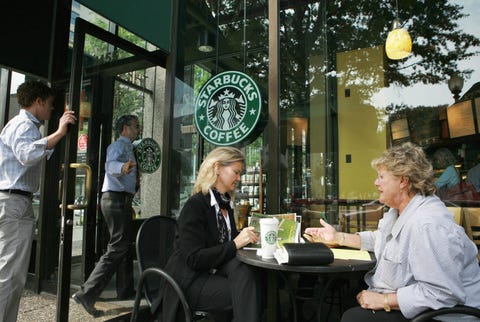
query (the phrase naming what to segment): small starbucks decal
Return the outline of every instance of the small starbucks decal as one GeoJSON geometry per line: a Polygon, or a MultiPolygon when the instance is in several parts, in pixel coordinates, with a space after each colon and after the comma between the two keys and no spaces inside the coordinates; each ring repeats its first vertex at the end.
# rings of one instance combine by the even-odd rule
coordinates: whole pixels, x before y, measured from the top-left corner
{"type": "Polygon", "coordinates": [[[213,77],[203,85],[195,101],[195,123],[198,130],[203,137],[208,141],[216,145],[225,146],[239,143],[246,139],[255,128],[261,115],[261,97],[259,89],[253,80],[247,75],[243,73],[235,71],[228,71],[219,74],[213,77]]]}
{"type": "Polygon", "coordinates": [[[139,171],[143,173],[153,173],[159,168],[161,160],[161,155],[160,148],[157,142],[151,138],[145,138],[136,146],[135,151],[136,157],[139,171]]]}
{"type": "Polygon", "coordinates": [[[265,237],[264,237],[267,244],[273,245],[274,244],[277,242],[277,233],[274,231],[268,231],[265,235],[265,237]]]}

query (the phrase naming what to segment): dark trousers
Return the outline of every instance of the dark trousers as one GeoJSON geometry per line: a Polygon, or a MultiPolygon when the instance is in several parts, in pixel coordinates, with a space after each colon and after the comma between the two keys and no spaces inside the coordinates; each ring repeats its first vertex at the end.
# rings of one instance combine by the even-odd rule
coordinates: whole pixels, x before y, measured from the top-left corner
{"type": "Polygon", "coordinates": [[[110,238],[106,253],[102,256],[82,288],[85,297],[88,301],[95,302],[109,282],[114,273],[117,272],[116,281],[117,297],[122,297],[132,295],[134,291],[133,270],[132,243],[132,197],[129,193],[115,192],[104,192],[101,199],[101,209],[109,230],[110,238]]]}
{"type": "Polygon", "coordinates": [[[375,311],[364,309],[359,306],[348,309],[342,316],[341,322],[386,322],[384,321],[393,322],[401,322],[410,321],[410,319],[405,318],[400,311],[393,310],[390,312],[386,312],[382,310],[375,311]]]}
{"type": "MultiPolygon", "coordinates": [[[[209,274],[207,279],[200,292],[195,309],[198,310],[212,312],[219,312],[233,309],[233,321],[238,322],[260,322],[263,309],[262,284],[259,278],[259,274],[256,270],[241,262],[234,257],[214,274],[209,274]]],[[[192,283],[189,290],[193,291],[201,286],[195,284],[198,279],[192,283]]]]}

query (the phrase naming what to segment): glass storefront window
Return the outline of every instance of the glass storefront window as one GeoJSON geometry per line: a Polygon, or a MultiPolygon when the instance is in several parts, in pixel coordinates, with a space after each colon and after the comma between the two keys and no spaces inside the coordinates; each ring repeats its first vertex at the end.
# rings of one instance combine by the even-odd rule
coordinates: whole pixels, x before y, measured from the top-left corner
{"type": "MultiPolygon", "coordinates": [[[[172,183],[173,193],[172,213],[178,214],[184,203],[190,195],[196,178],[196,173],[203,156],[198,155],[201,150],[205,156],[214,146],[200,138],[193,123],[195,96],[203,84],[214,75],[227,70],[241,71],[253,78],[259,87],[266,103],[267,92],[268,42],[268,20],[266,6],[263,2],[242,0],[230,1],[190,1],[185,1],[186,8],[185,15],[180,20],[185,19],[186,23],[180,23],[179,53],[181,53],[178,59],[183,70],[178,76],[175,92],[174,117],[172,144],[174,173],[178,173],[172,183]]],[[[261,209],[260,184],[252,185],[255,179],[260,183],[261,154],[263,141],[261,135],[257,140],[243,147],[247,158],[245,173],[242,177],[242,183],[237,192],[256,209],[261,209]]]]}
{"type": "MultiPolygon", "coordinates": [[[[385,55],[384,44],[396,13],[395,7],[389,2],[374,3],[367,1],[302,1],[282,8],[280,33],[281,71],[280,109],[281,115],[281,151],[280,160],[284,160],[281,177],[282,205],[287,210],[303,213],[306,224],[318,224],[318,216],[324,212],[333,223],[338,223],[342,213],[348,208],[357,208],[376,199],[378,195],[373,183],[376,175],[369,162],[388,147],[406,141],[411,141],[422,146],[430,158],[439,147],[447,147],[455,157],[455,164],[462,177],[479,161],[479,133],[473,122],[473,100],[467,109],[472,117],[470,132],[452,138],[452,126],[455,122],[452,109],[453,99],[447,84],[452,74],[457,73],[464,79],[463,98],[480,79],[479,24],[475,19],[477,10],[473,1],[441,1],[433,3],[417,2],[410,4],[399,2],[398,15],[413,39],[413,53],[403,60],[391,60],[385,55]]],[[[461,123],[462,130],[466,125],[461,123]]]]}
{"type": "MultiPolygon", "coordinates": [[[[116,34],[120,37],[145,49],[148,45],[149,50],[158,49],[148,42],[120,26],[115,25],[114,23],[104,17],[73,0],[72,7],[72,11],[70,29],[71,32],[69,42],[71,47],[73,47],[73,38],[76,18],[81,18],[93,24],[98,27],[116,34]]],[[[89,67],[99,65],[105,63],[117,61],[117,60],[133,56],[132,54],[110,45],[88,34],[86,35],[85,50],[87,57],[84,62],[85,67],[89,67]]]]}
{"type": "MultiPolygon", "coordinates": [[[[362,1],[310,1],[280,2],[280,55],[279,124],[280,150],[278,156],[269,156],[269,162],[277,162],[280,169],[280,211],[302,213],[305,225],[318,224],[318,216],[324,215],[333,223],[338,224],[342,213],[351,208],[365,210],[363,205],[376,201],[378,194],[373,184],[376,174],[369,162],[390,146],[408,141],[421,145],[432,160],[435,150],[446,146],[455,157],[455,165],[462,177],[466,177],[468,170],[480,161],[478,142],[480,134],[477,118],[480,46],[479,24],[475,19],[479,12],[473,1],[445,0],[433,2],[398,3],[398,13],[394,3],[362,1]],[[405,59],[391,60],[385,54],[385,41],[396,16],[400,19],[413,40],[413,53],[405,59]],[[464,87],[456,90],[458,100],[472,102],[467,104],[472,120],[464,131],[465,124],[456,125],[454,118],[462,108],[456,105],[448,84],[453,74],[461,75],[464,87]]],[[[268,102],[268,2],[240,0],[206,1],[185,0],[186,9],[180,19],[179,64],[183,69],[176,84],[174,137],[175,163],[180,159],[179,181],[184,183],[172,195],[183,196],[172,207],[178,211],[190,193],[201,156],[197,154],[201,146],[205,155],[211,147],[203,144],[193,125],[194,99],[199,87],[211,76],[226,70],[244,71],[254,78],[268,102]],[[207,50],[199,51],[197,47],[205,29],[211,37],[207,50]]],[[[248,192],[249,173],[262,169],[261,183],[268,174],[268,166],[262,159],[261,151],[269,150],[263,134],[261,140],[246,146],[247,164],[240,192],[248,192]]],[[[261,200],[258,210],[263,211],[265,200],[261,200]]]]}
{"type": "Polygon", "coordinates": [[[14,72],[12,72],[12,75],[10,89],[10,94],[12,94],[16,93],[18,86],[24,82],[25,80],[25,75],[20,73],[14,72]]]}

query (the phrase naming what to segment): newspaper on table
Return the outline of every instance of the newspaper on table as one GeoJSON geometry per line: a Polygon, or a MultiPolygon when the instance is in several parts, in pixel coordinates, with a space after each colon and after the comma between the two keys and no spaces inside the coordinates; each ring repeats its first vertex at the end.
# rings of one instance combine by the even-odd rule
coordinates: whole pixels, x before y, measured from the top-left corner
{"type": "MultiPolygon", "coordinates": [[[[277,242],[279,247],[285,243],[295,243],[299,242],[300,236],[301,223],[297,219],[296,213],[271,214],[251,213],[250,221],[249,226],[253,226],[258,233],[260,233],[260,219],[265,218],[269,218],[273,217],[277,218],[279,222],[279,226],[277,238],[277,242]]],[[[243,248],[245,249],[261,249],[261,242],[259,241],[255,244],[250,244],[243,248]]]]}

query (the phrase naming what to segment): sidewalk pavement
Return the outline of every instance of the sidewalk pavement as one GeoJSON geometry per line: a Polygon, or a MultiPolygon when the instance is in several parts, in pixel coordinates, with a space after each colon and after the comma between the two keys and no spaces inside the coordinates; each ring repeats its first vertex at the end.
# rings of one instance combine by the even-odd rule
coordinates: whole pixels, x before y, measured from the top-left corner
{"type": "MultiPolygon", "coordinates": [[[[100,298],[95,304],[96,309],[102,312],[100,317],[93,317],[86,312],[83,307],[70,298],[69,305],[69,315],[68,322],[96,322],[100,321],[121,322],[129,322],[134,303],[134,298],[127,300],[121,301],[116,298],[116,284],[114,275],[111,279],[106,287],[101,294],[100,298]]],[[[56,322],[56,304],[57,299],[55,294],[57,277],[53,277],[45,283],[44,288],[49,291],[38,294],[32,291],[26,286],[23,293],[20,304],[17,322],[56,322]]],[[[72,268],[71,295],[79,289],[78,280],[79,272],[81,265],[73,263],[72,268]]],[[[141,311],[138,316],[138,321],[144,321],[148,319],[148,315],[141,312],[147,311],[148,304],[142,296],[140,307],[141,311]]],[[[135,260],[133,264],[134,274],[134,282],[136,286],[140,274],[138,264],[135,260]]],[[[27,285],[29,279],[27,275],[27,285]]]]}
{"type": "MultiPolygon", "coordinates": [[[[25,289],[21,299],[17,322],[52,322],[56,321],[56,296],[51,294],[44,293],[38,294],[25,289]]],[[[115,299],[106,299],[102,297],[101,301],[96,303],[95,307],[103,312],[102,316],[94,318],[85,311],[82,306],[77,304],[71,299],[69,309],[69,322],[85,322],[108,321],[129,321],[129,314],[133,307],[133,300],[123,301],[118,301],[115,299]]]]}

